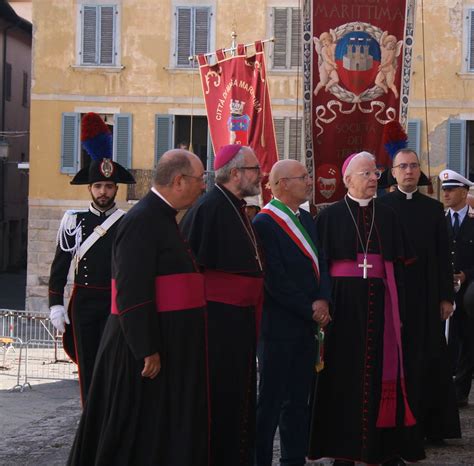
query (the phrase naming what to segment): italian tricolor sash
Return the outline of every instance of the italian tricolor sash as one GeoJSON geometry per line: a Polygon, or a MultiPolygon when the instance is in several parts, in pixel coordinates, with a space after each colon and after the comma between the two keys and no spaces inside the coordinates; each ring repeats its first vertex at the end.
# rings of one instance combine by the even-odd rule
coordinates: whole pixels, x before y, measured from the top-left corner
{"type": "Polygon", "coordinates": [[[319,281],[319,265],[317,249],[308,233],[298,218],[287,206],[277,199],[272,199],[259,213],[269,215],[284,231],[294,242],[306,257],[310,259],[317,278],[319,281]]]}

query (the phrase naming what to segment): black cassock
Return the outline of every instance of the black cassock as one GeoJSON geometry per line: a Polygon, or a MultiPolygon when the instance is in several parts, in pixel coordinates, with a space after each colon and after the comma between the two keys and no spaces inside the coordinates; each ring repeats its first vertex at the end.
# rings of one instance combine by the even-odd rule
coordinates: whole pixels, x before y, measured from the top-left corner
{"type": "Polygon", "coordinates": [[[188,247],[180,235],[175,219],[176,211],[151,191],[124,217],[117,232],[112,259],[112,313],[107,323],[97,357],[91,387],[68,463],[72,465],[118,465],[203,466],[208,464],[208,435],[209,431],[205,332],[206,316],[202,275],[196,272],[196,266],[188,247]],[[161,356],[161,371],[154,380],[141,376],[145,357],[158,352],[161,356]],[[196,299],[196,279],[201,280],[201,299],[196,299]],[[187,304],[178,310],[173,303],[187,300],[187,304]],[[194,306],[195,301],[201,301],[201,307],[194,306]]]}
{"type": "Polygon", "coordinates": [[[397,190],[380,198],[381,202],[392,207],[397,214],[408,236],[415,253],[417,260],[406,269],[406,285],[407,311],[404,322],[404,342],[407,373],[408,390],[414,405],[415,414],[419,419],[420,435],[432,438],[460,438],[459,416],[452,377],[452,369],[449,359],[444,332],[444,325],[440,317],[440,300],[453,301],[454,296],[452,266],[449,257],[449,246],[446,222],[441,203],[418,192],[413,193],[410,200],[402,191],[397,190]]]}
{"type": "MultiPolygon", "coordinates": [[[[404,425],[405,410],[401,392],[400,367],[396,384],[397,401],[393,427],[381,428],[376,426],[382,392],[385,290],[384,280],[380,278],[362,278],[362,269],[359,276],[334,276],[332,266],[339,261],[356,261],[356,254],[364,252],[345,201],[343,200],[321,211],[316,220],[321,246],[329,263],[332,283],[332,322],[327,326],[324,352],[325,366],[320,375],[312,415],[312,425],[310,437],[309,457],[313,459],[327,457],[367,463],[379,463],[401,456],[409,460],[418,460],[424,458],[423,446],[414,441],[414,429],[404,425]],[[405,440],[410,436],[413,440],[403,447],[405,440]]],[[[393,263],[400,307],[403,310],[403,283],[400,276],[404,261],[409,259],[411,255],[394,212],[377,201],[371,201],[367,207],[360,207],[358,203],[347,197],[347,202],[357,222],[365,249],[371,225],[373,208],[375,203],[375,222],[368,248],[368,254],[381,254],[384,260],[393,263]]]]}
{"type": "MultiPolygon", "coordinates": [[[[208,339],[209,351],[211,418],[211,466],[246,466],[253,463],[255,434],[256,378],[256,317],[255,306],[238,306],[219,301],[208,300],[208,339]]],[[[211,280],[220,274],[227,278],[226,286],[229,295],[245,297],[246,292],[239,284],[239,280],[247,278],[260,280],[262,275],[256,259],[255,249],[250,240],[239,217],[251,228],[243,210],[245,203],[223,188],[229,199],[215,186],[211,191],[198,200],[182,220],[180,226],[206,276],[206,287],[215,291],[215,285],[211,280]],[[209,272],[216,274],[208,277],[209,272]],[[233,203],[235,210],[229,202],[233,203]]]]}

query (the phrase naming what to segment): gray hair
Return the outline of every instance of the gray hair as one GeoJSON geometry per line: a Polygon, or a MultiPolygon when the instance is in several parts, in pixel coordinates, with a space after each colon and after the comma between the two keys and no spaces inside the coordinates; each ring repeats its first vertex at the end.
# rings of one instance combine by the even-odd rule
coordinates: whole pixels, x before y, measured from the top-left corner
{"type": "Polygon", "coordinates": [[[185,152],[177,152],[171,157],[166,157],[164,156],[159,160],[154,174],[153,181],[155,185],[163,187],[167,186],[171,186],[175,177],[181,174],[190,174],[193,172],[189,155],[185,152]]]}
{"type": "Polygon", "coordinates": [[[374,162],[376,160],[374,155],[366,151],[364,151],[357,153],[357,154],[349,163],[346,168],[343,178],[344,185],[348,188],[347,177],[351,175],[352,174],[354,170],[354,166],[353,162],[360,159],[365,159],[374,162]]]}
{"type": "Polygon", "coordinates": [[[246,146],[242,146],[242,147],[239,151],[235,157],[222,167],[215,171],[215,179],[216,183],[222,184],[227,183],[230,179],[231,170],[234,168],[238,168],[244,166],[244,149],[251,149],[246,146]]]}

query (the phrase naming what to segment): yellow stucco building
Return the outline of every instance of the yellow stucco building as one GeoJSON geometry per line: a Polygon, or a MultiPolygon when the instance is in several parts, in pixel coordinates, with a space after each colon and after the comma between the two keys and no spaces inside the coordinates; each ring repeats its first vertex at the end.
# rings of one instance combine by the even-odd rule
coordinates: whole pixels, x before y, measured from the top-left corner
{"type": "MultiPolygon", "coordinates": [[[[28,310],[47,311],[47,284],[57,228],[64,209],[86,207],[89,193],[85,187],[69,185],[71,177],[87,160],[80,147],[79,122],[82,114],[91,111],[101,114],[114,133],[114,159],[135,170],[150,170],[164,151],[190,139],[190,116],[193,115],[193,149],[205,163],[212,158],[199,76],[188,60],[188,55],[210,51],[230,45],[232,29],[238,33],[237,42],[247,43],[275,36],[277,43],[268,46],[269,85],[280,157],[303,157],[302,114],[302,69],[296,65],[301,58],[300,17],[297,0],[155,0],[33,0],[34,43],[31,100],[31,124],[27,306],[28,310]]],[[[410,98],[410,135],[420,149],[423,163],[427,163],[427,133],[430,146],[431,175],[438,173],[449,159],[452,167],[474,171],[474,0],[428,0],[423,11],[425,23],[423,52],[420,3],[417,8],[412,87],[410,98]]],[[[126,189],[122,186],[119,191],[119,202],[127,208],[126,189]]]]}

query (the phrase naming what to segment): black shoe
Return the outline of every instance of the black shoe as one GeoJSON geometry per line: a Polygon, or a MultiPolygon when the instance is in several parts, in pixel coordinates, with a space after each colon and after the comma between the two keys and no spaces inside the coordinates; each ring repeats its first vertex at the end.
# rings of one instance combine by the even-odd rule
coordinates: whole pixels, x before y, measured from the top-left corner
{"type": "Polygon", "coordinates": [[[406,463],[399,457],[397,457],[383,463],[381,464],[384,466],[406,466],[406,463]]]}
{"type": "Polygon", "coordinates": [[[352,461],[338,460],[335,460],[333,464],[333,466],[353,466],[356,464],[352,461]]]}

